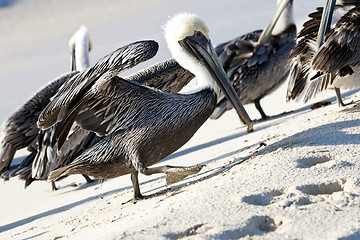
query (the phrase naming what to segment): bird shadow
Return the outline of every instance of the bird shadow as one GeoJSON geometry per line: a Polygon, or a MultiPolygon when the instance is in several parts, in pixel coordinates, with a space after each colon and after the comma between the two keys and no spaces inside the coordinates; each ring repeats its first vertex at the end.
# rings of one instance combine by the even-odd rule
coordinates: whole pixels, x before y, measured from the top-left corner
{"type": "MultiPolygon", "coordinates": [[[[224,165],[209,169],[205,171],[201,171],[200,173],[186,177],[186,179],[178,183],[165,186],[160,186],[156,188],[152,188],[152,189],[143,193],[156,192],[148,196],[157,197],[165,195],[170,192],[175,192],[185,187],[211,178],[231,169],[233,167],[246,161],[249,158],[239,158],[229,162],[224,165]]],[[[225,153],[200,163],[199,164],[204,166],[210,163],[236,154],[242,150],[235,150],[230,152],[225,153]]],[[[247,147],[248,148],[253,148],[255,144],[247,147]]],[[[162,176],[157,179],[164,178],[166,176],[162,176]]],[[[147,183],[142,183],[145,184],[147,183]]]]}
{"type": "MultiPolygon", "coordinates": [[[[186,186],[194,184],[211,178],[225,172],[238,165],[254,157],[262,155],[275,151],[280,148],[282,149],[306,146],[324,146],[328,145],[337,146],[351,144],[360,144],[360,134],[354,133],[349,133],[346,129],[360,126],[360,119],[354,119],[356,120],[351,120],[331,123],[315,127],[298,133],[271,144],[267,145],[266,144],[256,143],[245,148],[232,151],[202,162],[203,165],[231,156],[233,156],[242,151],[249,149],[254,149],[252,153],[242,158],[236,159],[222,166],[217,167],[204,171],[192,176],[187,177],[185,182],[163,189],[163,187],[154,188],[150,191],[157,191],[150,196],[156,197],[167,194],[168,192],[177,191],[186,186]]],[[[358,110],[360,111],[360,106],[358,110]]]]}
{"type": "Polygon", "coordinates": [[[339,238],[339,240],[349,240],[360,239],[360,230],[357,230],[357,231],[347,236],[339,238]]]}
{"type": "Polygon", "coordinates": [[[77,201],[46,211],[43,212],[11,223],[1,226],[0,227],[0,232],[4,232],[9,230],[23,225],[48,216],[61,212],[69,210],[77,206],[84,204],[84,203],[96,200],[106,195],[113,194],[133,188],[130,186],[126,186],[128,187],[125,187],[113,190],[93,196],[85,198],[81,200],[77,201]]]}
{"type": "MultiPolygon", "coordinates": [[[[322,146],[331,145],[336,146],[352,144],[360,144],[360,134],[355,133],[351,133],[345,130],[351,128],[360,126],[360,119],[352,119],[354,120],[349,120],[330,123],[315,127],[309,129],[295,134],[291,136],[287,137],[264,148],[257,152],[257,154],[264,154],[268,152],[276,150],[281,147],[282,148],[288,148],[308,146],[322,146]]],[[[311,124],[311,122],[308,123],[311,124]]]]}
{"type": "MultiPolygon", "coordinates": [[[[123,191],[132,189],[132,185],[128,185],[128,186],[101,193],[93,196],[58,207],[52,209],[8,224],[0,226],[0,232],[4,232],[15,228],[32,222],[39,219],[65,211],[69,210],[73,208],[91,201],[97,200],[104,196],[115,194],[123,191]]],[[[156,193],[148,195],[151,198],[161,196],[171,191],[175,191],[180,189],[184,187],[209,178],[218,174],[227,168],[230,168],[227,165],[225,169],[220,167],[203,172],[203,173],[187,177],[185,181],[181,181],[180,184],[171,186],[172,185],[164,185],[154,188],[149,191],[145,191],[144,193],[154,192],[156,193]]],[[[100,183],[92,183],[88,184],[83,184],[76,188],[69,184],[68,187],[63,187],[69,189],[69,191],[79,190],[92,186],[100,183]]],[[[240,150],[236,150],[203,162],[200,164],[206,164],[215,160],[224,158],[226,156],[233,155],[240,150]]],[[[165,178],[165,176],[160,176],[143,182],[142,181],[141,185],[149,184],[160,180],[165,178]]],[[[64,191],[59,194],[66,194],[68,191],[64,191]]]]}
{"type": "MultiPolygon", "coordinates": [[[[161,186],[150,190],[155,193],[149,196],[154,197],[162,196],[171,191],[176,191],[187,186],[209,179],[231,169],[235,166],[241,164],[255,156],[263,155],[270,152],[275,151],[280,147],[287,148],[312,145],[312,146],[355,144],[360,144],[360,134],[353,134],[342,131],[348,128],[356,126],[360,126],[360,119],[351,120],[326,124],[324,125],[315,127],[288,137],[262,148],[247,156],[237,161],[229,162],[231,163],[225,165],[216,167],[192,176],[187,177],[186,181],[182,181],[175,185],[165,187],[161,186]]],[[[131,189],[131,184],[129,186],[113,190],[93,196],[56,208],[4,225],[0,227],[0,233],[51,215],[74,208],[87,202],[96,200],[106,195],[109,195],[131,189]]],[[[205,164],[237,154],[240,150],[239,149],[225,153],[214,158],[205,161],[200,164],[205,164]]],[[[165,176],[161,176],[144,182],[140,185],[142,185],[157,181],[165,176]]],[[[258,144],[254,144],[246,148],[253,148],[258,144]]]]}
{"type": "MultiPolygon", "coordinates": [[[[97,200],[102,198],[102,197],[114,194],[128,190],[133,189],[132,185],[129,185],[125,187],[120,188],[101,193],[90,197],[61,206],[52,209],[17,221],[4,225],[0,226],[0,233],[13,229],[18,227],[32,222],[36,220],[56,214],[61,212],[66,211],[91,201],[97,200]]],[[[89,187],[96,185],[100,185],[103,181],[99,180],[96,182],[90,183],[86,183],[82,184],[75,188],[72,184],[67,185],[61,188],[62,192],[58,193],[59,195],[69,193],[67,192],[73,191],[82,190],[89,187]],[[66,192],[66,189],[70,189],[68,190],[66,192]]],[[[159,177],[142,182],[141,185],[148,184],[152,182],[155,182],[162,178],[166,178],[163,176],[159,176],[159,177]]],[[[129,183],[131,182],[129,176],[129,183]]]]}
{"type": "MultiPolygon", "coordinates": [[[[227,142],[248,134],[244,131],[239,133],[235,133],[221,138],[214,139],[214,140],[197,145],[178,151],[160,161],[163,162],[182,156],[201,150],[212,147],[220,143],[227,142]]],[[[255,131],[259,131],[264,130],[270,127],[280,124],[281,123],[276,121],[283,117],[292,116],[297,115],[306,111],[313,111],[317,109],[311,110],[310,107],[314,104],[308,104],[303,107],[290,111],[281,113],[277,115],[271,116],[267,119],[262,119],[254,120],[255,123],[267,123],[260,126],[254,126],[255,131]]],[[[342,97],[347,97],[359,91],[357,89],[342,93],[342,97]]],[[[332,103],[337,101],[336,96],[321,100],[323,101],[327,101],[332,103]]],[[[346,108],[341,111],[354,111],[354,109],[350,108],[346,108]]],[[[244,125],[240,127],[242,128],[247,127],[244,125]]],[[[217,120],[212,120],[215,121],[217,120]]]]}

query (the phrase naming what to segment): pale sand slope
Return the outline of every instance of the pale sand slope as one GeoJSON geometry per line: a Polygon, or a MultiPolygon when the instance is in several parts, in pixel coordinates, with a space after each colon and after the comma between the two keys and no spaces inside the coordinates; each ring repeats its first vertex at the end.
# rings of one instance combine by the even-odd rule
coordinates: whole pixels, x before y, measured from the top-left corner
{"type": "MultiPolygon", "coordinates": [[[[36,182],[23,191],[23,183],[15,179],[0,185],[0,239],[120,239],[173,239],[185,237],[192,239],[235,239],[243,237],[258,239],[360,239],[360,192],[358,147],[360,143],[360,107],[354,105],[341,110],[335,104],[312,111],[305,104],[284,104],[285,90],[284,86],[271,96],[264,99],[264,109],[269,114],[277,114],[289,109],[301,109],[273,120],[256,124],[254,133],[248,135],[233,111],[227,113],[218,121],[207,121],[194,137],[181,149],[158,164],[182,165],[207,164],[200,173],[171,186],[165,186],[164,176],[140,177],[142,193],[155,196],[135,204],[123,204],[133,196],[129,175],[106,181],[102,184],[82,185],[84,181],[81,176],[72,176],[58,183],[61,188],[58,192],[50,192],[50,183],[36,182]],[[79,186],[72,186],[74,182],[79,186]]],[[[106,1],[114,5],[99,4],[95,1],[76,1],[76,6],[81,14],[75,17],[74,10],[68,9],[73,1],[55,1],[27,0],[23,3],[0,11],[13,24],[11,28],[1,21],[0,29],[11,35],[0,35],[5,51],[1,51],[0,78],[2,86],[0,97],[2,120],[13,111],[13,105],[17,106],[42,85],[68,68],[67,40],[80,24],[87,25],[95,45],[90,59],[96,59],[129,42],[142,39],[156,39],[161,45],[159,56],[152,62],[157,62],[170,56],[163,42],[160,27],[168,16],[181,10],[196,12],[207,21],[215,44],[253,29],[262,28],[272,14],[270,1],[255,1],[242,7],[258,6],[260,18],[240,24],[238,32],[231,32],[226,23],[255,15],[253,11],[245,11],[243,15],[235,15],[237,1],[232,1],[225,7],[216,2],[200,7],[208,1],[185,1],[168,4],[154,14],[136,9],[140,1],[106,1]],[[41,24],[46,33],[39,39],[40,30],[31,28],[31,21],[41,24]],[[23,39],[12,32],[19,29],[25,32],[26,45],[20,44],[23,39]],[[121,8],[122,15],[101,15],[101,11],[116,12],[121,8]],[[132,14],[138,11],[143,11],[143,16],[136,20],[132,14]],[[48,15],[43,19],[36,14],[40,10],[48,15]],[[44,6],[51,6],[52,12],[43,11],[44,6]],[[23,19],[30,20],[29,26],[24,26],[23,19]],[[82,12],[78,9],[80,5],[86,6],[82,12]],[[41,70],[41,77],[33,76],[41,70]],[[96,13],[98,17],[88,18],[96,13]],[[119,21],[123,16],[127,21],[119,21]],[[67,20],[60,18],[65,15],[67,20]]],[[[296,16],[298,20],[307,18],[305,14],[323,1],[303,1],[297,5],[303,14],[296,16]]],[[[168,1],[148,2],[147,10],[155,8],[168,1]]],[[[317,100],[329,97],[335,102],[333,91],[329,91],[319,96],[317,100]]],[[[358,100],[359,93],[351,92],[344,101],[358,100]]],[[[246,106],[251,116],[259,117],[252,106],[246,106]]]]}
{"type": "MultiPolygon", "coordinates": [[[[45,182],[35,183],[24,192],[21,182],[13,180],[1,186],[2,211],[0,222],[0,239],[56,239],[60,238],[81,239],[174,239],[189,236],[189,239],[237,239],[243,237],[255,239],[360,239],[360,182],[359,175],[360,167],[358,150],[360,143],[360,105],[352,105],[340,111],[336,104],[314,110],[304,109],[273,120],[256,124],[256,132],[249,134],[240,125],[235,113],[231,111],[217,121],[208,121],[185,146],[160,164],[187,165],[202,163],[206,165],[200,173],[171,186],[165,186],[164,176],[140,177],[142,193],[154,197],[136,203],[124,203],[132,197],[132,189],[129,175],[106,181],[102,184],[71,186],[71,182],[81,183],[85,181],[80,177],[70,177],[58,183],[63,188],[56,192],[50,192],[50,184],[45,182]]],[[[353,93],[351,99],[360,100],[353,93]]]]}

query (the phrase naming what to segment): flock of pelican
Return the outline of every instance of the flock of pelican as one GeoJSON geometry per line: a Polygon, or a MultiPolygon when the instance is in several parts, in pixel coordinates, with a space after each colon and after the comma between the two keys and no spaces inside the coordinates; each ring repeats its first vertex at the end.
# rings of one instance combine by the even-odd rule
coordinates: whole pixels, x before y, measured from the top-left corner
{"type": "Polygon", "coordinates": [[[55,181],[72,174],[82,174],[88,182],[92,181],[88,176],[105,180],[130,173],[134,191],[134,199],[142,199],[137,173],[148,175],[159,173],[166,173],[166,183],[173,183],[200,171],[203,166],[171,166],[149,167],[176,151],[188,141],[209,117],[217,119],[228,109],[235,108],[240,118],[248,127],[248,132],[253,131],[253,124],[242,104],[254,103],[262,118],[268,119],[260,104],[260,100],[288,80],[287,100],[302,99],[306,102],[316,94],[330,86],[334,86],[339,104],[344,105],[340,93],[341,88],[357,88],[360,82],[358,78],[360,58],[360,0],[340,0],[337,6],[334,0],[328,0],[325,8],[318,8],[303,25],[303,29],[297,33],[293,17],[293,0],[277,0],[277,12],[264,30],[257,30],[213,47],[206,24],[196,14],[180,13],[170,19],[164,29],[167,45],[174,59],[161,62],[127,77],[118,76],[124,71],[155,56],[159,47],[157,42],[150,40],[133,42],[116,50],[90,66],[89,55],[92,45],[86,28],[82,27],[74,34],[69,43],[71,55],[71,71],[52,81],[16,110],[1,126],[0,139],[0,175],[5,180],[15,176],[25,181],[25,187],[37,180],[52,181],[52,189],[56,190],[55,181]],[[11,164],[16,152],[26,147],[30,154],[18,165],[11,164]],[[192,90],[179,91],[194,78],[196,85],[192,90]]]}

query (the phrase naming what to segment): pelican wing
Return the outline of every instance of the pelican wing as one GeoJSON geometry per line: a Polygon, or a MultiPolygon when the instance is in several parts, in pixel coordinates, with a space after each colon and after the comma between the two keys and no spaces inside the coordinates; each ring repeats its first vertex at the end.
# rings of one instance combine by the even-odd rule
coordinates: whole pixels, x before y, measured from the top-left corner
{"type": "Polygon", "coordinates": [[[317,33],[320,26],[321,19],[323,8],[318,7],[315,12],[309,14],[310,19],[304,23],[302,29],[297,36],[297,43],[290,53],[289,59],[290,61],[290,76],[287,91],[286,100],[288,101],[302,98],[305,103],[319,92],[327,88],[329,84],[331,84],[333,80],[333,76],[329,74],[319,73],[311,67],[311,62],[316,52],[316,43],[317,33]]]}
{"type": "MultiPolygon", "coordinates": [[[[33,178],[41,178],[49,175],[49,170],[55,169],[66,165],[76,158],[79,154],[99,140],[99,137],[96,137],[95,134],[84,129],[77,129],[70,134],[64,144],[58,152],[56,147],[52,149],[52,142],[53,136],[58,125],[56,124],[48,129],[41,132],[42,143],[39,147],[39,151],[33,163],[33,178]],[[52,166],[48,166],[50,162],[52,166]]],[[[154,65],[127,78],[126,80],[135,82],[139,84],[156,88],[172,93],[177,93],[195,76],[187,70],[183,68],[173,59],[171,59],[154,65]]],[[[86,127],[91,129],[95,126],[88,126],[86,127]]],[[[85,112],[81,115],[84,116],[85,112]]],[[[97,118],[94,115],[92,117],[97,118]]]]}
{"type": "Polygon", "coordinates": [[[38,126],[43,129],[48,128],[61,120],[68,110],[72,108],[72,105],[76,104],[78,98],[83,96],[88,90],[102,86],[122,71],[134,66],[153,57],[156,53],[158,49],[158,44],[154,41],[148,40],[150,41],[141,41],[129,44],[113,52],[101,59],[91,67],[84,70],[77,76],[64,83],[47,107],[43,111],[40,115],[38,121],[38,126]]]}
{"type": "Polygon", "coordinates": [[[288,101],[303,98],[304,102],[308,101],[311,98],[319,91],[320,91],[319,87],[322,80],[322,75],[318,77],[314,80],[310,80],[318,73],[311,68],[311,61],[313,57],[316,52],[316,32],[313,32],[306,35],[304,38],[300,39],[295,47],[291,52],[289,59],[290,59],[290,75],[287,92],[286,100],[288,101]],[[308,86],[312,84],[313,85],[310,89],[308,86]]]}
{"type": "Polygon", "coordinates": [[[55,134],[55,138],[58,139],[58,146],[60,149],[68,134],[70,127],[74,121],[84,129],[95,132],[101,136],[106,136],[117,131],[135,128],[144,128],[155,125],[159,120],[161,122],[172,116],[173,111],[168,111],[169,108],[181,112],[178,108],[181,108],[188,104],[186,101],[170,101],[176,98],[186,98],[179,94],[171,94],[155,89],[139,85],[139,84],[122,79],[118,77],[115,77],[96,89],[90,89],[77,103],[74,107],[69,110],[60,124],[55,134]]]}
{"type": "Polygon", "coordinates": [[[57,146],[53,147],[52,140],[57,128],[58,123],[50,128],[45,130],[40,131],[38,139],[38,150],[32,163],[31,179],[46,179],[52,170],[66,165],[70,163],[78,156],[89,147],[91,146],[98,140],[95,134],[86,130],[82,129],[78,126],[74,129],[72,131],[64,145],[61,150],[57,151],[57,146]]]}
{"type": "Polygon", "coordinates": [[[78,74],[78,72],[70,72],[59,77],[44,87],[13,113],[3,124],[1,128],[0,158],[0,172],[9,166],[16,151],[22,148],[27,147],[35,140],[39,133],[39,129],[36,124],[38,118],[41,112],[50,101],[50,99],[56,92],[64,82],[70,79],[78,74]]]}
{"type": "Polygon", "coordinates": [[[251,32],[247,33],[227,42],[222,43],[216,46],[215,51],[219,58],[222,58],[222,63],[228,62],[232,62],[230,60],[230,56],[233,56],[234,50],[237,52],[250,52],[254,50],[254,46],[253,46],[258,40],[262,32],[262,30],[258,30],[251,32]],[[253,44],[248,45],[248,42],[253,42],[253,44]]]}
{"type": "Polygon", "coordinates": [[[26,181],[26,185],[27,186],[28,185],[27,183],[31,183],[32,182],[31,177],[31,165],[34,158],[36,154],[35,152],[31,152],[20,164],[10,166],[8,169],[2,172],[0,177],[4,179],[6,181],[13,177],[18,176],[19,178],[20,179],[26,181]]]}
{"type": "Polygon", "coordinates": [[[343,5],[350,5],[355,6],[353,5],[358,5],[360,4],[360,0],[339,0],[339,2],[343,5]]]}
{"type": "Polygon", "coordinates": [[[323,9],[323,7],[318,7],[315,12],[310,13],[310,14],[307,16],[311,18],[303,24],[303,28],[300,31],[297,36],[297,39],[299,39],[306,36],[313,36],[313,34],[317,34],[318,31],[320,26],[323,9]]]}
{"type": "Polygon", "coordinates": [[[360,7],[354,7],[338,20],[334,28],[330,30],[325,39],[324,43],[315,56],[312,62],[312,67],[317,70],[324,72],[334,72],[339,70],[341,75],[353,72],[348,68],[359,63],[360,61],[360,7]]]}
{"type": "Polygon", "coordinates": [[[258,63],[260,64],[267,60],[266,52],[264,48],[261,49],[261,51],[257,52],[256,43],[260,36],[262,31],[258,30],[241,36],[232,40],[222,44],[216,47],[215,50],[224,69],[228,73],[229,79],[233,79],[234,75],[242,72],[241,70],[243,66],[250,67],[255,65],[258,63]]]}
{"type": "Polygon", "coordinates": [[[268,69],[268,65],[277,62],[275,56],[282,53],[278,52],[280,48],[277,36],[270,36],[269,41],[264,44],[259,45],[258,40],[262,32],[260,29],[256,31],[252,32],[241,36],[224,44],[220,45],[215,49],[224,68],[230,80],[233,81],[233,85],[238,94],[241,94],[241,83],[243,81],[254,78],[261,74],[268,69]]]}
{"type": "Polygon", "coordinates": [[[166,92],[175,93],[179,92],[182,88],[190,82],[190,80],[194,78],[194,75],[189,71],[180,66],[174,59],[172,59],[154,65],[127,78],[126,79],[130,81],[133,81],[141,85],[147,86],[159,89],[166,92]]]}

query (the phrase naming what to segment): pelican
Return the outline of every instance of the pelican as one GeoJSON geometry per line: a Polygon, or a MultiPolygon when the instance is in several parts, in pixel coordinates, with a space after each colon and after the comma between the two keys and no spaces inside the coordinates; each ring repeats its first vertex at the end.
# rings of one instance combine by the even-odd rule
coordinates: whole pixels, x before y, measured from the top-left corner
{"type": "MultiPolygon", "coordinates": [[[[293,5],[292,0],[277,0],[277,10],[273,18],[268,25],[263,31],[259,30],[251,32],[219,45],[215,49],[223,66],[239,97],[243,104],[254,103],[263,120],[268,118],[260,104],[261,99],[275,90],[287,79],[289,72],[289,68],[288,59],[290,51],[295,45],[296,27],[293,17],[293,5]]],[[[211,117],[213,120],[218,118],[227,110],[232,108],[225,96],[221,95],[218,100],[217,106],[211,117]]]]}
{"type": "Polygon", "coordinates": [[[172,94],[138,84],[115,76],[127,67],[129,59],[142,59],[150,53],[158,51],[158,44],[154,41],[140,41],[123,47],[129,54],[118,57],[117,50],[105,57],[91,67],[85,70],[62,86],[52,100],[39,116],[38,126],[44,130],[59,122],[61,122],[55,135],[59,148],[64,143],[70,127],[75,122],[85,129],[93,131],[104,138],[76,158],[70,165],[52,171],[48,179],[51,181],[72,174],[84,174],[99,178],[113,178],[130,173],[134,191],[134,200],[143,198],[139,188],[138,173],[149,175],[157,173],[166,173],[167,184],[176,182],[189,175],[197,173],[201,170],[201,166],[182,167],[164,166],[150,168],[150,166],[177,150],[189,140],[212,113],[216,105],[219,86],[234,105],[239,114],[251,128],[252,124],[218,60],[209,38],[209,30],[205,24],[197,15],[189,13],[180,13],[168,21],[165,27],[165,37],[170,51],[177,62],[196,76],[197,82],[196,88],[181,94],[177,93],[172,94]],[[135,52],[131,52],[135,45],[143,47],[135,52]]]}
{"type": "Polygon", "coordinates": [[[298,36],[298,42],[291,54],[291,76],[288,87],[287,100],[298,99],[303,98],[304,102],[315,96],[319,92],[327,89],[330,85],[334,86],[339,107],[340,106],[345,106],[341,97],[340,89],[351,89],[360,87],[359,74],[360,66],[359,49],[359,39],[360,6],[360,1],[352,0],[344,0],[340,1],[340,5],[335,5],[335,0],[327,1],[326,9],[318,8],[317,11],[309,15],[312,18],[306,22],[298,36]],[[331,18],[334,12],[334,19],[331,18]],[[334,26],[331,29],[330,25],[334,26]]]}
{"type": "MultiPolygon", "coordinates": [[[[72,134],[78,136],[75,138],[82,141],[76,142],[72,141],[70,146],[66,146],[61,153],[57,153],[55,149],[51,147],[51,137],[55,131],[56,126],[50,128],[45,131],[41,131],[36,124],[38,116],[50,101],[50,99],[64,82],[79,72],[74,70],[82,70],[90,65],[89,60],[89,52],[91,49],[91,42],[86,27],[82,26],[72,37],[69,42],[69,46],[71,54],[71,72],[63,75],[51,82],[39,91],[16,111],[2,124],[0,138],[0,172],[4,179],[18,175],[21,179],[25,180],[25,188],[35,180],[47,179],[48,174],[57,167],[61,166],[64,162],[69,161],[78,155],[95,136],[92,132],[86,133],[82,130],[72,134]],[[31,153],[17,166],[10,168],[10,165],[16,151],[26,147],[31,153]]],[[[55,182],[52,182],[52,189],[56,190],[55,182]]],[[[92,181],[86,176],[84,176],[88,182],[92,181]]]]}

